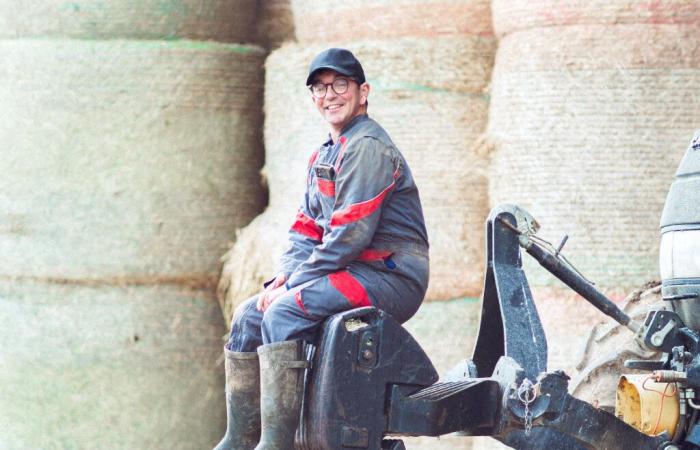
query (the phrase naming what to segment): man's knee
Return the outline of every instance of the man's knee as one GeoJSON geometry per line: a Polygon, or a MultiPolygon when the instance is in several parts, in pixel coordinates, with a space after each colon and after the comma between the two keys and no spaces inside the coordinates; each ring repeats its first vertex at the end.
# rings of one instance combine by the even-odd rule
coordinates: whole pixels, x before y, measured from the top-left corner
{"type": "Polygon", "coordinates": [[[265,328],[270,329],[282,323],[287,323],[294,320],[295,315],[290,311],[287,302],[281,301],[284,299],[280,299],[272,303],[265,312],[262,319],[262,327],[265,328]]]}
{"type": "Polygon", "coordinates": [[[256,307],[258,296],[259,295],[255,295],[242,303],[238,305],[234,311],[232,322],[232,328],[235,323],[239,323],[245,319],[249,315],[255,311],[257,311],[256,307]]]}
{"type": "Polygon", "coordinates": [[[308,325],[302,312],[294,300],[293,296],[284,296],[271,304],[265,312],[262,319],[261,328],[264,340],[269,343],[284,340],[293,339],[295,334],[303,330],[308,325]]]}
{"type": "Polygon", "coordinates": [[[229,350],[236,351],[250,352],[255,350],[262,342],[260,326],[260,322],[262,318],[262,313],[256,310],[257,296],[245,301],[237,307],[234,313],[231,326],[231,330],[227,347],[229,350]]]}

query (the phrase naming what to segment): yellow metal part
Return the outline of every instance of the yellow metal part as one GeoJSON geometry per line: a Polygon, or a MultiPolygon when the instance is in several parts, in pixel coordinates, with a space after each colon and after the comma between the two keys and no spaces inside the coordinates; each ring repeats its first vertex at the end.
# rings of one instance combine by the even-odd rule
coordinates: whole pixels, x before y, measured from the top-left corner
{"type": "Polygon", "coordinates": [[[675,383],[661,383],[654,381],[648,374],[636,375],[629,374],[620,376],[616,394],[616,403],[615,412],[616,416],[641,432],[650,435],[657,435],[664,431],[673,436],[679,420],[679,396],[677,387],[675,383]]]}

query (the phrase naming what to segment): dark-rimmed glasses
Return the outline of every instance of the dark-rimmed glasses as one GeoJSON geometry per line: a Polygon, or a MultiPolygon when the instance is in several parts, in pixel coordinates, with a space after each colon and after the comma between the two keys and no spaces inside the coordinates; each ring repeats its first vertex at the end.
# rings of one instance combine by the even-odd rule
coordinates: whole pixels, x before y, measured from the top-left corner
{"type": "Polygon", "coordinates": [[[327,92],[328,86],[331,86],[334,92],[339,95],[347,92],[351,79],[339,77],[339,78],[334,79],[332,83],[323,83],[318,81],[309,86],[309,89],[315,98],[324,98],[327,92]]]}

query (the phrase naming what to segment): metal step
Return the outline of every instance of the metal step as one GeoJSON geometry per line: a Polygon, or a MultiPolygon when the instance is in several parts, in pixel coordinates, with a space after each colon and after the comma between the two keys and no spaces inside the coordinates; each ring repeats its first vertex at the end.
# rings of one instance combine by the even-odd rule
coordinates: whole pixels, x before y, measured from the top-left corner
{"type": "Polygon", "coordinates": [[[411,399],[420,400],[437,401],[449,397],[474,385],[481,380],[475,379],[470,379],[468,380],[453,382],[440,382],[418,391],[408,397],[411,399]]]}

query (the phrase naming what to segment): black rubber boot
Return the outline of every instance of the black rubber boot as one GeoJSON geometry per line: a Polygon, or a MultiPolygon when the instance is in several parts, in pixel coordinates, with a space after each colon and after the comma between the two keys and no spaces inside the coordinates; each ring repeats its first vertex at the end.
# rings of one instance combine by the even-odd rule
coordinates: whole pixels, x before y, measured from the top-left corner
{"type": "Polygon", "coordinates": [[[224,347],[225,359],[226,386],[227,428],[225,435],[214,450],[253,450],[259,441],[261,425],[260,418],[260,371],[258,354],[254,352],[232,352],[224,347]]]}
{"type": "Polygon", "coordinates": [[[260,442],[254,450],[293,450],[296,431],[299,423],[303,391],[304,369],[308,366],[303,354],[303,341],[285,341],[262,346],[258,348],[261,371],[261,409],[262,433],[260,442]]]}

